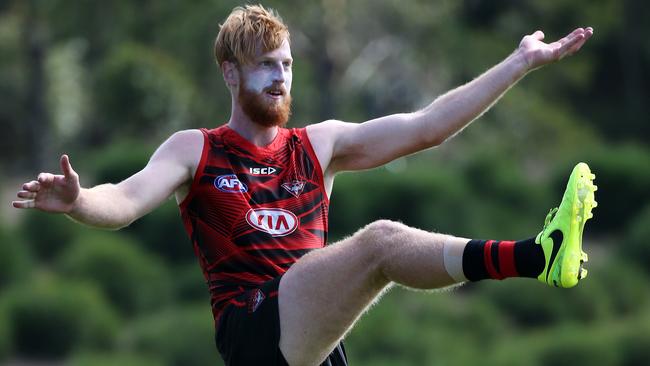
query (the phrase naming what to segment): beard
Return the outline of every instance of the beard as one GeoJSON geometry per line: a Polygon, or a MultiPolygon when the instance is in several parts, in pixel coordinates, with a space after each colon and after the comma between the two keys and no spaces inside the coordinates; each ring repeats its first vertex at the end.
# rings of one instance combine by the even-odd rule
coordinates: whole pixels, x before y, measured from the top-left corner
{"type": "Polygon", "coordinates": [[[270,100],[266,97],[266,93],[271,90],[278,88],[273,86],[266,88],[260,93],[249,90],[245,87],[246,83],[243,82],[238,94],[238,100],[245,114],[255,123],[264,127],[275,127],[273,126],[283,127],[286,125],[291,114],[291,103],[292,99],[290,94],[282,87],[283,97],[277,100],[270,100]]]}

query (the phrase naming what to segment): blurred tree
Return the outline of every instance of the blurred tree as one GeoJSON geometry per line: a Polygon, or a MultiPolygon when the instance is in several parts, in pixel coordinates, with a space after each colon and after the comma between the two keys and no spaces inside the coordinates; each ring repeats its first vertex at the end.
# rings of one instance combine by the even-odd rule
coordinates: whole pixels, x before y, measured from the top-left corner
{"type": "Polygon", "coordinates": [[[609,346],[612,341],[612,334],[605,329],[600,328],[595,331],[587,331],[584,329],[568,327],[564,327],[553,331],[544,338],[539,346],[539,365],[546,365],[569,366],[579,364],[598,365],[602,366],[615,365],[619,363],[618,355],[615,348],[609,346]]]}
{"type": "Polygon", "coordinates": [[[624,261],[635,263],[646,271],[646,274],[650,274],[650,245],[648,245],[650,234],[650,202],[646,202],[646,206],[635,219],[630,222],[628,228],[626,235],[621,237],[617,248],[615,249],[624,261]]]}
{"type": "Polygon", "coordinates": [[[163,365],[178,366],[223,365],[214,343],[214,330],[210,308],[203,304],[195,306],[186,306],[176,309],[169,309],[154,313],[140,319],[132,328],[125,341],[133,351],[144,354],[159,355],[164,361],[163,365]]]}
{"type": "Polygon", "coordinates": [[[96,90],[98,123],[86,130],[86,141],[101,144],[109,143],[115,139],[114,133],[125,134],[134,138],[142,138],[146,140],[158,139],[169,136],[170,132],[181,129],[191,119],[190,111],[195,110],[193,103],[195,91],[190,79],[174,58],[158,50],[140,44],[126,43],[117,47],[97,70],[96,90]],[[111,127],[118,120],[121,127],[118,131],[111,127]]]}
{"type": "Polygon", "coordinates": [[[0,310],[0,362],[5,362],[9,358],[11,354],[12,342],[12,337],[10,333],[9,324],[11,315],[1,309],[0,310]]]}
{"type": "Polygon", "coordinates": [[[209,296],[208,287],[199,266],[195,263],[189,263],[187,264],[182,264],[174,267],[174,275],[172,279],[174,290],[175,298],[184,303],[191,302],[205,302],[209,307],[209,296]]]}
{"type": "Polygon", "coordinates": [[[25,281],[27,276],[30,272],[30,268],[32,260],[31,255],[28,249],[24,244],[21,237],[11,230],[0,224],[0,295],[6,289],[9,284],[25,281]]]}
{"type": "Polygon", "coordinates": [[[583,160],[589,163],[596,176],[595,182],[599,188],[595,195],[598,205],[594,212],[594,220],[590,224],[589,232],[594,233],[616,232],[620,233],[626,229],[628,225],[650,201],[650,148],[636,144],[621,144],[616,146],[601,145],[599,146],[585,147],[581,150],[566,155],[563,161],[556,163],[558,169],[550,174],[555,182],[556,191],[560,192],[566,185],[566,171],[577,161],[583,160]],[[565,167],[560,171],[559,167],[565,167]]]}
{"type": "Polygon", "coordinates": [[[621,366],[633,366],[650,364],[650,352],[647,351],[650,349],[650,316],[646,315],[628,320],[621,326],[619,322],[621,336],[617,338],[616,342],[611,348],[618,352],[621,366]]]}
{"type": "Polygon", "coordinates": [[[25,240],[27,246],[37,259],[44,263],[48,263],[66,249],[75,236],[80,232],[87,230],[62,215],[48,214],[31,210],[30,212],[25,212],[20,223],[18,234],[25,240]]]}
{"type": "Polygon", "coordinates": [[[131,353],[102,353],[85,351],[74,355],[65,363],[71,366],[113,366],[117,365],[124,366],[141,366],[164,365],[164,360],[153,355],[143,355],[131,353]]]}
{"type": "Polygon", "coordinates": [[[149,255],[138,247],[138,243],[127,236],[111,233],[93,232],[79,237],[71,244],[69,249],[61,255],[58,265],[62,274],[71,279],[85,280],[99,287],[110,301],[124,316],[132,317],[138,314],[162,308],[169,302],[171,287],[166,269],[162,265],[154,256],[149,255]]]}
{"type": "Polygon", "coordinates": [[[12,343],[12,354],[21,358],[31,360],[63,359],[78,348],[107,349],[113,346],[118,331],[119,321],[100,293],[94,288],[83,283],[61,280],[47,276],[41,276],[27,286],[15,286],[9,289],[0,300],[0,312],[5,316],[9,337],[12,343]]]}
{"type": "Polygon", "coordinates": [[[26,66],[24,61],[25,57],[22,47],[20,28],[21,20],[17,12],[8,12],[2,8],[0,12],[0,55],[0,94],[0,125],[3,129],[3,134],[0,134],[0,167],[6,172],[12,165],[11,159],[18,157],[26,151],[22,144],[29,140],[23,122],[26,117],[26,111],[23,107],[26,84],[26,66]]]}

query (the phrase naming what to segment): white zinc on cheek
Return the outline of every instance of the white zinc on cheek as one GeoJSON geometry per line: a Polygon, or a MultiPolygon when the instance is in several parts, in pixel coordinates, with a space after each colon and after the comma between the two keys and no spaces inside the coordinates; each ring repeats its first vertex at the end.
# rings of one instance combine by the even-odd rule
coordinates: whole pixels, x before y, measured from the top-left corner
{"type": "Polygon", "coordinates": [[[257,93],[262,93],[265,87],[270,87],[273,83],[273,73],[268,71],[257,71],[259,72],[254,72],[250,74],[247,78],[245,87],[249,90],[253,91],[257,93]]]}
{"type": "Polygon", "coordinates": [[[290,93],[292,84],[292,72],[290,68],[288,72],[285,72],[285,86],[287,90],[288,93],[290,93]]]}
{"type": "Polygon", "coordinates": [[[284,60],[291,59],[291,49],[287,40],[284,40],[280,47],[276,49],[263,54],[258,54],[256,58],[268,58],[268,59],[278,63],[276,66],[269,68],[260,67],[254,68],[246,78],[245,88],[254,92],[261,93],[264,89],[272,86],[274,81],[281,79],[284,81],[284,85],[288,92],[290,91],[292,82],[292,72],[290,66],[287,70],[284,65],[279,65],[284,60]]]}

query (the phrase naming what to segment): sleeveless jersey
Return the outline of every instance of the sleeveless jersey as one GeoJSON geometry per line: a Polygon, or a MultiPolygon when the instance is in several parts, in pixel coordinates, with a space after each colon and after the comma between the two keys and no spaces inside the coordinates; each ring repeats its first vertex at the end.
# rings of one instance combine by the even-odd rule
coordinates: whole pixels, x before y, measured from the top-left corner
{"type": "Polygon", "coordinates": [[[305,129],[280,129],[272,143],[264,148],[254,145],[225,125],[212,130],[200,129],[204,135],[204,148],[189,193],[180,205],[181,216],[208,285],[215,323],[226,305],[233,303],[240,306],[234,297],[282,274],[302,256],[311,250],[323,247],[327,239],[329,201],[326,194],[321,169],[305,129]]]}

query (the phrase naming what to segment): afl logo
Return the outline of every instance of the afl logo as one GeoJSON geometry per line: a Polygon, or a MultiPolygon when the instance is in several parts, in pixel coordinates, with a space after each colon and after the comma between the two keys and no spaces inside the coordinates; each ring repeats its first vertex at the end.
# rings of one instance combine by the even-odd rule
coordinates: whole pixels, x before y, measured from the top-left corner
{"type": "Polygon", "coordinates": [[[230,193],[243,193],[248,191],[248,187],[243,183],[239,180],[235,174],[228,175],[224,175],[216,177],[214,181],[214,186],[219,190],[223,192],[230,193]]]}
{"type": "Polygon", "coordinates": [[[300,224],[296,215],[290,211],[278,208],[263,208],[261,209],[250,209],[246,215],[246,221],[253,227],[258,230],[269,234],[274,237],[280,237],[288,235],[294,232],[300,224]]]}

